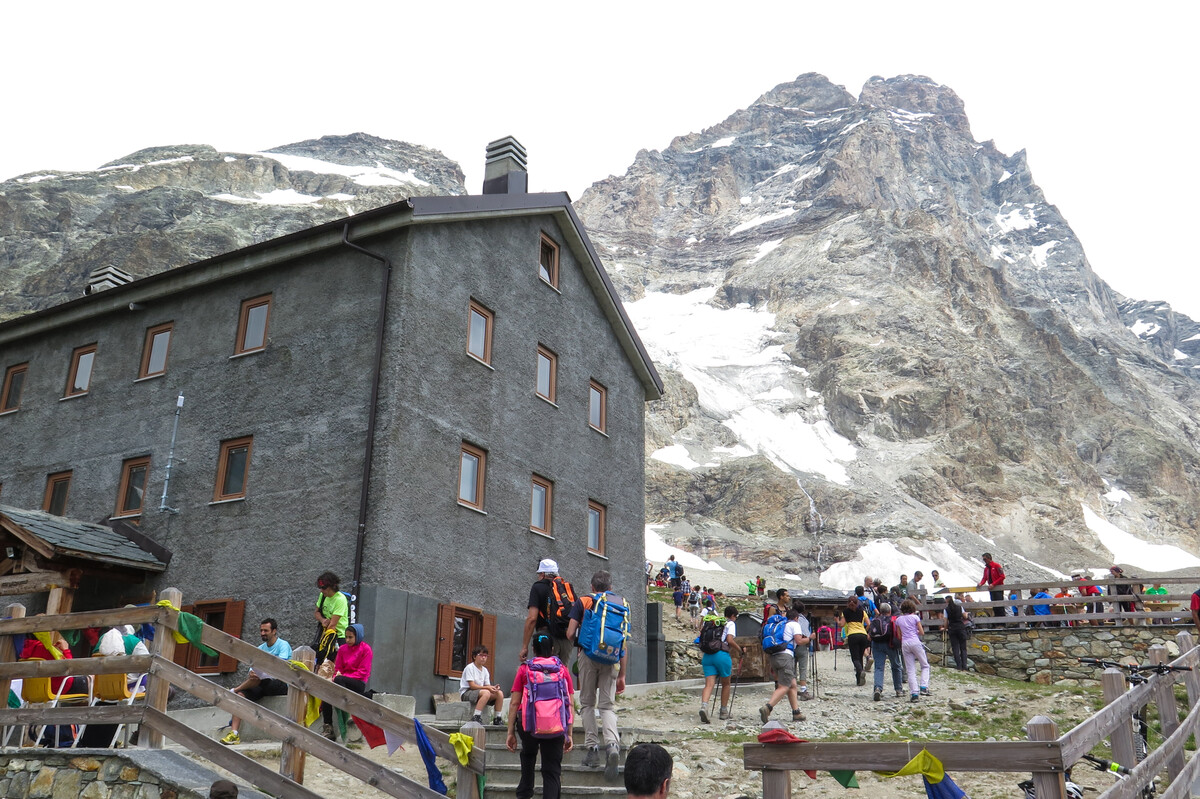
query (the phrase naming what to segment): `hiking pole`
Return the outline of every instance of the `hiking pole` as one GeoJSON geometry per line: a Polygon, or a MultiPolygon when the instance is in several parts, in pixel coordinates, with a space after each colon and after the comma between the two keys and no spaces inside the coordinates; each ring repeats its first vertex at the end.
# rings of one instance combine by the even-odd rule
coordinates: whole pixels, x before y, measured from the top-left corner
{"type": "Polygon", "coordinates": [[[836,672],[837,666],[837,658],[838,642],[840,635],[840,623],[835,619],[834,637],[831,646],[834,653],[834,669],[836,672]]]}
{"type": "Polygon", "coordinates": [[[737,672],[734,677],[733,686],[730,699],[729,708],[729,718],[732,719],[733,715],[732,711],[734,702],[736,698],[736,694],[744,659],[744,654],[739,657],[737,672]]]}

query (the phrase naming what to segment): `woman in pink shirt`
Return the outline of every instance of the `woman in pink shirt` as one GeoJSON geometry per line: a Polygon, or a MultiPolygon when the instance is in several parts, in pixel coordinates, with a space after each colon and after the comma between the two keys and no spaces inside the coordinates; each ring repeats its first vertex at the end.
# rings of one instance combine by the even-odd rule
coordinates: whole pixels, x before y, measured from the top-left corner
{"type": "MultiPolygon", "coordinates": [[[[366,685],[370,678],[373,654],[371,647],[365,640],[365,634],[362,624],[347,625],[345,644],[339,647],[335,659],[335,675],[332,682],[360,694],[366,695],[366,685]]],[[[332,704],[322,703],[323,734],[331,740],[337,740],[332,725],[332,704]]]]}
{"type": "Polygon", "coordinates": [[[920,695],[929,695],[930,668],[922,640],[924,632],[919,616],[916,612],[917,605],[912,599],[906,599],[901,605],[901,615],[894,622],[901,635],[901,644],[912,702],[918,702],[920,695]],[[919,661],[921,668],[918,688],[916,665],[919,661]]]}

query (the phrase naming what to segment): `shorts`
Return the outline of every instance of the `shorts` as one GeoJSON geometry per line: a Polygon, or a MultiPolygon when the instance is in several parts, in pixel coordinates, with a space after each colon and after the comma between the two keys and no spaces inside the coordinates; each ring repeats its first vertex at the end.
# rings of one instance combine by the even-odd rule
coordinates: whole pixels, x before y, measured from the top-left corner
{"type": "Polygon", "coordinates": [[[693,618],[698,618],[700,615],[700,605],[688,605],[690,616],[693,618]]]}
{"type": "Polygon", "coordinates": [[[702,663],[703,673],[705,677],[714,676],[721,678],[729,678],[732,674],[732,662],[730,654],[726,651],[720,651],[716,653],[707,653],[703,654],[701,662],[702,663]]]}
{"type": "MultiPolygon", "coordinates": [[[[481,689],[469,689],[461,693],[461,699],[474,707],[480,697],[481,689]]],[[[494,704],[494,700],[488,704],[494,704]]]]}
{"type": "Polygon", "coordinates": [[[279,679],[267,678],[262,680],[256,685],[248,687],[242,691],[244,696],[252,701],[259,702],[263,696],[282,696],[288,693],[288,685],[279,679]]]}
{"type": "Polygon", "coordinates": [[[674,602],[674,606],[677,608],[681,607],[683,603],[683,601],[682,597],[677,600],[673,600],[674,602]]]}
{"type": "Polygon", "coordinates": [[[796,684],[795,669],[795,659],[793,651],[784,651],[769,656],[772,669],[774,673],[776,684],[781,687],[791,687],[796,684]]]}

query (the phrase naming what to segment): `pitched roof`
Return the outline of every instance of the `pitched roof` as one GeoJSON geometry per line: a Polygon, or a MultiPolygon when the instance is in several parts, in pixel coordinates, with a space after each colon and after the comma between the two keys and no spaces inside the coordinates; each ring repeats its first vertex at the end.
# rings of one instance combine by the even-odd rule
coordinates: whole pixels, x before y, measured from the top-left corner
{"type": "Polygon", "coordinates": [[[130,567],[145,571],[161,572],[166,569],[167,563],[111,528],[103,525],[57,516],[41,511],[26,510],[0,505],[0,527],[47,558],[75,558],[87,561],[130,567]]]}

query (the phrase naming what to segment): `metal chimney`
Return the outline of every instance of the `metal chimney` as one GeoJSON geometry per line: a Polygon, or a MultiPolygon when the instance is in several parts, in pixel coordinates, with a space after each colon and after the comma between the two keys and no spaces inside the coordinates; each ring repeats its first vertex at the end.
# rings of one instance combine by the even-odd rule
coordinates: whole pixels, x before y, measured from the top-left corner
{"type": "Polygon", "coordinates": [[[96,292],[130,283],[133,279],[131,275],[116,267],[109,265],[94,270],[89,276],[87,285],[84,290],[85,295],[89,295],[96,292]]]}
{"type": "Polygon", "coordinates": [[[527,192],[527,157],[525,149],[514,137],[510,136],[490,142],[487,146],[484,179],[482,194],[523,194],[527,192]]]}

